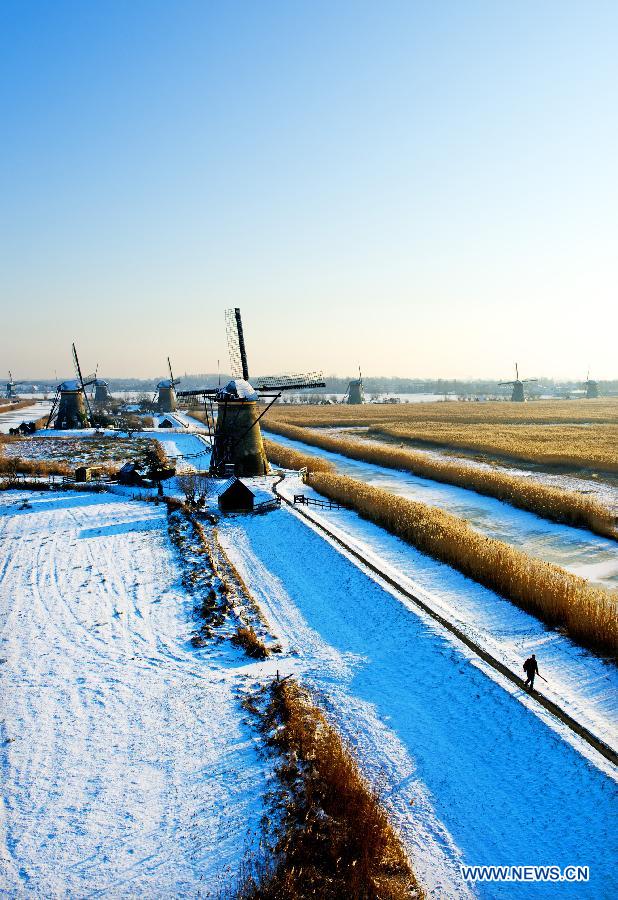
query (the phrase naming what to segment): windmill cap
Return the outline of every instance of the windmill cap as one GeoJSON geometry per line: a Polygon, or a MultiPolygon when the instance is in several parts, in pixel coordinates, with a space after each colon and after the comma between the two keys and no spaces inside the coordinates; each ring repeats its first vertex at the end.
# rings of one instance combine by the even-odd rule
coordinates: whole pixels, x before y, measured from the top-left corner
{"type": "Polygon", "coordinates": [[[63,382],[56,388],[60,391],[69,392],[76,392],[81,390],[81,384],[76,380],[68,380],[63,382]]]}
{"type": "Polygon", "coordinates": [[[96,379],[95,381],[95,385],[100,386],[109,386],[107,381],[106,381],[102,379],[96,379]]]}
{"type": "Polygon", "coordinates": [[[218,392],[217,399],[238,399],[250,401],[254,401],[258,400],[258,394],[249,382],[241,379],[232,379],[218,392]]]}
{"type": "Polygon", "coordinates": [[[162,389],[169,389],[175,386],[176,383],[178,383],[176,379],[173,383],[170,379],[166,379],[161,381],[157,384],[157,388],[162,389]]]}

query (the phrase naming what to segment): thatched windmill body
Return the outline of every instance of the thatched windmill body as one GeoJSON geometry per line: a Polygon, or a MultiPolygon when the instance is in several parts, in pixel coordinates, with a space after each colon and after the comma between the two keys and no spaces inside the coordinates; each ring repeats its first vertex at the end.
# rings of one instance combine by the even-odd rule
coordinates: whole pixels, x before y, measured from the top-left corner
{"type": "Polygon", "coordinates": [[[216,416],[210,416],[215,422],[211,457],[210,472],[215,475],[234,474],[238,476],[254,476],[266,474],[269,470],[259,423],[268,410],[281,395],[282,391],[321,387],[325,386],[322,373],[264,377],[250,383],[246,350],[240,308],[226,310],[226,327],[231,367],[233,378],[223,387],[210,387],[177,393],[179,397],[202,397],[216,408],[216,416]],[[270,401],[264,406],[263,400],[270,401]]]}
{"type": "Polygon", "coordinates": [[[586,399],[596,399],[599,397],[599,393],[598,382],[594,380],[590,380],[588,371],[587,378],[585,383],[586,393],[586,399]]]}
{"type": "Polygon", "coordinates": [[[524,385],[528,383],[535,382],[539,379],[534,378],[523,380],[519,378],[518,368],[518,364],[515,362],[516,378],[514,381],[504,382],[500,383],[501,386],[512,386],[511,402],[525,402],[526,400],[524,385]]]}
{"type": "Polygon", "coordinates": [[[87,392],[87,388],[95,384],[96,378],[94,374],[83,378],[75,344],[72,344],[72,355],[76,378],[71,380],[66,380],[58,385],[47,423],[48,429],[53,421],[55,430],[77,429],[89,427],[92,419],[92,411],[87,392]]]}
{"type": "Polygon", "coordinates": [[[347,391],[344,397],[344,402],[351,405],[359,405],[364,403],[364,393],[361,369],[359,368],[359,378],[350,381],[348,385],[347,391]]]}
{"type": "Polygon", "coordinates": [[[104,407],[110,404],[113,399],[110,393],[108,383],[104,379],[96,378],[94,385],[94,402],[96,407],[104,407]]]}
{"type": "Polygon", "coordinates": [[[173,375],[170,358],[167,358],[170,378],[160,381],[157,385],[158,396],[156,402],[158,412],[174,412],[177,408],[177,400],[176,385],[180,383],[181,379],[175,379],[173,375]]]}

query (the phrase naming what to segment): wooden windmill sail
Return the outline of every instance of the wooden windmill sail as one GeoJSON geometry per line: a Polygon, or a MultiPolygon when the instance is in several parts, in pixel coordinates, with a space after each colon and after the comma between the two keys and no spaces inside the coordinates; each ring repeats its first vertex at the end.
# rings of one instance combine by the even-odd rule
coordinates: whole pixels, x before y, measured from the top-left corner
{"type": "Polygon", "coordinates": [[[54,399],[47,423],[48,429],[53,421],[55,430],[76,429],[89,427],[92,419],[92,411],[88,395],[87,388],[95,383],[97,377],[93,374],[84,378],[82,372],[74,342],[72,348],[73,363],[76,375],[75,379],[67,380],[57,385],[54,399]]]}
{"type": "Polygon", "coordinates": [[[515,362],[516,378],[514,381],[503,382],[499,384],[502,386],[512,386],[511,401],[514,402],[525,402],[526,400],[524,385],[531,382],[535,382],[539,379],[533,378],[523,380],[519,378],[518,366],[515,362]]]}
{"type": "Polygon", "coordinates": [[[176,385],[180,383],[181,379],[175,379],[173,375],[170,358],[167,358],[170,378],[160,381],[157,385],[158,396],[157,399],[157,408],[159,412],[174,412],[177,407],[177,398],[176,385]]]}
{"type": "Polygon", "coordinates": [[[212,474],[219,475],[233,473],[238,476],[253,476],[268,473],[268,463],[264,449],[259,421],[284,391],[321,387],[326,386],[321,373],[317,372],[304,375],[291,375],[262,377],[250,383],[246,348],[240,308],[226,310],[226,328],[232,375],[232,379],[222,387],[210,387],[177,393],[179,397],[203,397],[216,406],[216,412],[210,470],[212,474]],[[265,406],[258,403],[262,400],[270,401],[265,406]]]}
{"type": "Polygon", "coordinates": [[[358,405],[364,403],[364,393],[361,369],[359,365],[359,378],[350,381],[343,401],[351,405],[358,405]]]}

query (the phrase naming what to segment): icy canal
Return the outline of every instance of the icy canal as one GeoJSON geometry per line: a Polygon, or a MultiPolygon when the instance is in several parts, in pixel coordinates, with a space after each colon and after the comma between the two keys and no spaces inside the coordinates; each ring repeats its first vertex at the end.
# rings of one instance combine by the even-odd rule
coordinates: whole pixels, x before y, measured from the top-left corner
{"type": "Polygon", "coordinates": [[[320,456],[332,462],[338,472],[399,495],[441,508],[467,520],[474,527],[485,534],[513,545],[531,555],[548,561],[611,589],[618,589],[618,544],[584,530],[554,523],[528,512],[516,509],[498,500],[461,488],[417,477],[402,471],[359,461],[274,434],[267,434],[272,440],[314,456],[320,456]]]}
{"type": "MultiPolygon", "coordinates": [[[[441,900],[468,897],[499,898],[515,896],[513,884],[479,884],[473,889],[462,881],[458,864],[551,865],[589,865],[590,882],[559,885],[560,896],[582,899],[616,896],[618,889],[614,859],[616,803],[616,784],[607,768],[590,760],[558,730],[549,726],[521,693],[493,677],[435,623],[410,607],[395,592],[380,586],[295,514],[284,508],[268,515],[233,519],[222,524],[221,539],[282,644],[281,671],[297,670],[315,690],[355,748],[365,772],[379,788],[405,840],[428,896],[441,900]]],[[[518,898],[556,897],[557,885],[517,884],[518,898]]]]}

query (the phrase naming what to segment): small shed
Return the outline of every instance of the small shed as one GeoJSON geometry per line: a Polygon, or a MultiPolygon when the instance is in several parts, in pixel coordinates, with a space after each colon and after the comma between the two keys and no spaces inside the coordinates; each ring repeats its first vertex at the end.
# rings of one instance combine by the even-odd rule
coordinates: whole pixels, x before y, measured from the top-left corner
{"type": "Polygon", "coordinates": [[[243,483],[239,478],[233,477],[223,484],[218,493],[218,505],[222,512],[249,512],[253,511],[255,499],[254,492],[243,483]]]}
{"type": "Polygon", "coordinates": [[[171,422],[168,418],[164,418],[159,424],[158,427],[161,428],[173,428],[175,427],[173,422],[171,422]]]}
{"type": "Polygon", "coordinates": [[[145,482],[144,476],[141,473],[137,468],[136,464],[132,462],[126,462],[121,468],[118,473],[118,481],[120,485],[137,486],[144,486],[145,482]]]}
{"type": "Polygon", "coordinates": [[[102,477],[103,469],[101,466],[80,466],[75,469],[74,475],[76,483],[84,483],[93,480],[98,480],[102,477]]]}

